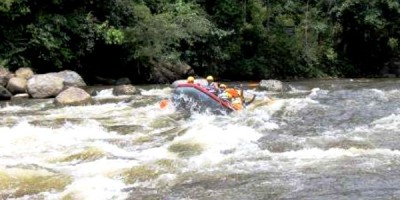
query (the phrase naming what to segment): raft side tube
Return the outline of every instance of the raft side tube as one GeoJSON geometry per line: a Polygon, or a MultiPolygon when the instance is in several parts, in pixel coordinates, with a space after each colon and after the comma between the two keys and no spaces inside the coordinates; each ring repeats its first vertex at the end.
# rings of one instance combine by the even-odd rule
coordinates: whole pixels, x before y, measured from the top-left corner
{"type": "Polygon", "coordinates": [[[179,84],[173,92],[172,101],[175,107],[179,109],[199,111],[199,112],[203,112],[209,109],[211,112],[220,114],[233,112],[234,110],[229,102],[222,100],[215,95],[207,91],[204,87],[194,84],[179,84]]]}

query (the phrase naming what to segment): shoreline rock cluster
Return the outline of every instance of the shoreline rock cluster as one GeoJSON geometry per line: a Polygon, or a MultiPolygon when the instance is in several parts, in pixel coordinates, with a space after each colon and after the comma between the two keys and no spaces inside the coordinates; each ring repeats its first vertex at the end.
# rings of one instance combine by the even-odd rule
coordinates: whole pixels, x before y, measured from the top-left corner
{"type": "MultiPolygon", "coordinates": [[[[91,104],[93,101],[91,95],[84,90],[87,85],[80,75],[74,71],[68,70],[43,74],[35,74],[31,68],[27,67],[20,68],[13,73],[8,70],[8,69],[0,67],[0,100],[11,100],[17,98],[32,98],[37,99],[54,98],[54,104],[59,105],[78,105],[91,104]]],[[[131,95],[138,94],[138,90],[132,85],[125,81],[124,85],[118,85],[113,88],[113,95],[131,95]]]]}

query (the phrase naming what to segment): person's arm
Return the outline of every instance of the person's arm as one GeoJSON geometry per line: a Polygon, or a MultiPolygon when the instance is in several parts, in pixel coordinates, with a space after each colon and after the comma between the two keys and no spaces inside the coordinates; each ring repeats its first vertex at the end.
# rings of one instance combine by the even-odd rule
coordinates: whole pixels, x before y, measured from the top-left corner
{"type": "Polygon", "coordinates": [[[244,85],[240,84],[240,97],[242,102],[244,103],[245,101],[244,96],[244,92],[243,94],[244,91],[243,86],[244,85]]]}
{"type": "Polygon", "coordinates": [[[218,83],[217,82],[213,82],[214,88],[218,90],[219,88],[218,83]]]}
{"type": "Polygon", "coordinates": [[[251,100],[247,102],[244,103],[246,106],[250,104],[255,100],[256,96],[255,94],[254,94],[251,100]]]}

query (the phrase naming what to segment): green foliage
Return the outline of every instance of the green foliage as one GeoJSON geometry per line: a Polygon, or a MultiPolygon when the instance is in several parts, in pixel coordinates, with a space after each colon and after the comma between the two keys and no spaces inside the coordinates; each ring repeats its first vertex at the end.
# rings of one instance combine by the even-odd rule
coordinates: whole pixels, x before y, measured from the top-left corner
{"type": "Polygon", "coordinates": [[[309,0],[305,1],[291,0],[284,1],[258,0],[115,0],[70,1],[66,0],[41,1],[19,0],[1,0],[0,8],[0,64],[12,69],[24,66],[31,66],[38,72],[43,72],[70,69],[92,76],[100,74],[124,74],[134,72],[130,76],[150,77],[153,70],[160,62],[185,61],[200,75],[210,74],[231,79],[250,79],[343,76],[369,76],[377,74],[385,63],[400,57],[400,2],[396,0],[325,0],[321,1],[309,0]]]}
{"type": "Polygon", "coordinates": [[[369,75],[378,73],[383,64],[394,57],[399,57],[398,53],[397,40],[400,36],[400,5],[398,1],[394,0],[376,0],[372,1],[362,0],[343,0],[343,2],[335,7],[334,11],[337,17],[336,21],[341,27],[341,31],[338,33],[341,39],[340,43],[338,45],[338,51],[341,54],[355,66],[360,69],[361,75],[369,75]]]}
{"type": "Polygon", "coordinates": [[[14,1],[15,0],[4,0],[0,2],[0,10],[1,12],[5,12],[9,11],[11,6],[14,1]]]}
{"type": "Polygon", "coordinates": [[[399,42],[397,38],[394,38],[390,37],[388,41],[388,46],[393,50],[391,51],[396,51],[394,52],[398,53],[400,49],[399,48],[399,42]]]}
{"type": "Polygon", "coordinates": [[[195,4],[179,1],[168,5],[157,11],[152,13],[151,9],[144,4],[139,4],[134,6],[133,9],[134,16],[137,21],[135,25],[126,29],[125,33],[126,37],[126,41],[132,48],[133,59],[145,60],[150,59],[178,60],[181,54],[179,50],[181,42],[191,45],[200,39],[211,32],[212,25],[201,10],[195,4]]]}
{"type": "Polygon", "coordinates": [[[117,29],[113,26],[110,26],[108,21],[106,21],[100,24],[95,24],[95,30],[97,34],[101,36],[102,39],[104,39],[106,44],[122,44],[124,40],[124,32],[121,30],[117,29]]]}

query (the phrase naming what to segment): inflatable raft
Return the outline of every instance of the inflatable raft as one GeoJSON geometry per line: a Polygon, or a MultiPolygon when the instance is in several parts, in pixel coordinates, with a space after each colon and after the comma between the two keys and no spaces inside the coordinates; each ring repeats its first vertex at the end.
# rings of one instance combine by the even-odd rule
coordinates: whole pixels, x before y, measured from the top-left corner
{"type": "Polygon", "coordinates": [[[207,91],[204,87],[197,84],[192,84],[182,83],[176,85],[172,95],[172,100],[171,98],[173,104],[178,110],[203,112],[208,110],[213,113],[221,114],[230,113],[234,110],[230,102],[224,101],[219,98],[215,95],[207,91]]]}

